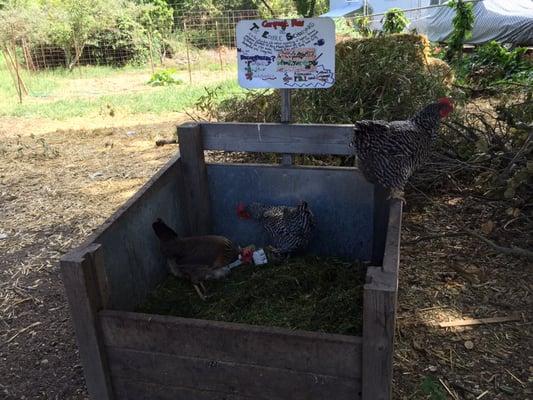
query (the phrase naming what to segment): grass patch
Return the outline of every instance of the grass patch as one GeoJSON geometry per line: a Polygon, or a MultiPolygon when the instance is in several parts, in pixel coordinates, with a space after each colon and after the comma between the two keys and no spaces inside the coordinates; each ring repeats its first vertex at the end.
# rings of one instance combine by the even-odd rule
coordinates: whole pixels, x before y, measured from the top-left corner
{"type": "MultiPolygon", "coordinates": [[[[108,66],[86,66],[78,67],[71,71],[64,68],[59,68],[31,73],[25,70],[21,70],[22,77],[29,91],[29,96],[24,96],[23,103],[19,105],[17,92],[12,79],[2,57],[0,57],[0,116],[35,117],[63,120],[75,117],[99,116],[108,114],[130,115],[138,113],[157,113],[178,112],[191,107],[205,92],[205,87],[201,82],[171,87],[161,87],[153,88],[146,84],[146,91],[103,95],[96,97],[85,97],[63,93],[73,86],[73,80],[93,78],[102,78],[122,75],[133,72],[146,72],[148,68],[140,68],[129,66],[122,68],[116,68],[108,66]],[[40,99],[50,97],[49,101],[40,99]],[[58,98],[54,102],[51,98],[58,98]]],[[[228,80],[221,83],[208,85],[207,88],[220,87],[219,93],[223,99],[240,92],[237,82],[233,80],[228,80]]],[[[204,67],[198,66],[194,67],[214,74],[221,67],[216,63],[210,61],[205,63],[204,67]]],[[[87,87],[88,92],[92,89],[87,87]]]]}
{"type": "MultiPolygon", "coordinates": [[[[108,114],[132,115],[138,113],[152,113],[179,112],[194,105],[198,98],[205,93],[205,88],[199,85],[195,86],[184,85],[176,87],[161,87],[138,93],[107,95],[94,98],[70,98],[47,103],[31,103],[27,101],[20,104],[13,101],[0,104],[0,116],[39,117],[62,120],[74,117],[108,114]]],[[[220,85],[223,98],[228,96],[239,89],[236,81],[229,80],[220,85]]]]}
{"type": "Polygon", "coordinates": [[[332,258],[320,258],[313,256],[299,258],[292,258],[282,264],[256,267],[244,266],[236,268],[230,276],[224,280],[207,282],[209,297],[205,302],[201,300],[190,283],[171,276],[150,294],[147,300],[137,311],[148,313],[267,326],[354,335],[360,334],[362,329],[362,299],[366,268],[357,263],[351,263],[332,258]]]}

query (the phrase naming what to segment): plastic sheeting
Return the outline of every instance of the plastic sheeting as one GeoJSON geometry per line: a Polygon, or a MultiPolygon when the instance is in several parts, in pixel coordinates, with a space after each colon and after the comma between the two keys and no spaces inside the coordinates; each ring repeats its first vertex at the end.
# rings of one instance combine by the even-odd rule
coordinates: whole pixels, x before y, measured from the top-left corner
{"type": "MultiPolygon", "coordinates": [[[[522,45],[533,45],[533,0],[484,0],[474,4],[475,23],[473,30],[473,34],[468,43],[477,44],[484,43],[494,40],[505,43],[510,43],[522,45]]],[[[452,32],[452,22],[455,12],[449,7],[430,9],[426,16],[411,23],[408,29],[415,29],[420,33],[425,33],[432,42],[446,41],[452,32]]]]}

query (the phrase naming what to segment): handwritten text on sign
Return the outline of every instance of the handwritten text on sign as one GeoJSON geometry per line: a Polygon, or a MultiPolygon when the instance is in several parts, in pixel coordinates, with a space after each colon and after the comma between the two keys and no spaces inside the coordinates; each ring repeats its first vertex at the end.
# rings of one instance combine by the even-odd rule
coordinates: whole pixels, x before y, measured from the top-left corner
{"type": "Polygon", "coordinates": [[[335,80],[335,27],[333,21],[328,18],[308,18],[304,19],[278,20],[242,20],[237,25],[237,41],[238,73],[240,85],[247,88],[327,88],[332,86],[335,80]]]}

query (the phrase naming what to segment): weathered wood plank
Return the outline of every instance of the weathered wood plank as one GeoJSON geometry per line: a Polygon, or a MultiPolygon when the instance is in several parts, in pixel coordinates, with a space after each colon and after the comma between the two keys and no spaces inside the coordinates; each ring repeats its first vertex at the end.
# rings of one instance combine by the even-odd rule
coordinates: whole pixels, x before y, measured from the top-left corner
{"type": "Polygon", "coordinates": [[[397,274],[386,272],[380,267],[369,267],[367,273],[367,283],[364,288],[363,325],[363,352],[362,391],[364,400],[390,400],[392,395],[392,360],[393,356],[397,291],[397,274]]]}
{"type": "Polygon", "coordinates": [[[107,347],[111,372],[113,377],[129,379],[133,381],[156,383],[165,386],[187,386],[199,389],[238,395],[263,400],[321,400],[327,398],[339,400],[352,400],[357,398],[360,390],[360,382],[353,378],[341,378],[332,376],[301,372],[293,370],[222,361],[211,358],[196,358],[107,347]]]}
{"type": "Polygon", "coordinates": [[[93,244],[85,249],[69,255],[61,260],[60,265],[62,278],[66,293],[75,330],[88,391],[92,399],[105,400],[113,399],[111,384],[106,355],[103,347],[101,334],[98,328],[97,313],[103,306],[101,294],[103,289],[96,270],[95,260],[101,260],[102,248],[97,244],[93,244]]]}
{"type": "Polygon", "coordinates": [[[187,203],[186,207],[189,223],[190,235],[201,235],[210,233],[211,225],[211,216],[209,194],[207,180],[207,176],[202,138],[200,129],[200,125],[193,123],[188,123],[178,126],[178,137],[183,168],[184,186],[183,190],[187,192],[187,203]]]}
{"type": "Polygon", "coordinates": [[[286,153],[291,154],[316,154],[353,155],[353,150],[349,145],[353,136],[353,125],[317,125],[313,124],[237,123],[203,123],[201,127],[204,149],[213,150],[286,153]]]}
{"type": "Polygon", "coordinates": [[[160,385],[149,382],[141,382],[128,379],[124,379],[116,377],[113,381],[114,392],[117,400],[255,400],[255,398],[245,397],[216,391],[200,390],[188,387],[181,387],[174,385],[170,386],[166,385],[160,385]]]}
{"type": "Polygon", "coordinates": [[[275,368],[283,368],[299,371],[357,379],[361,377],[361,339],[357,337],[290,330],[230,323],[179,318],[175,317],[122,312],[105,310],[100,313],[100,320],[105,342],[107,346],[170,354],[186,357],[203,358],[220,361],[268,366],[275,368]]]}
{"type": "MultiPolygon", "coordinates": [[[[398,274],[400,251],[401,225],[402,211],[403,203],[397,199],[393,199],[390,203],[390,209],[387,227],[387,235],[383,261],[383,270],[389,273],[398,274]]],[[[396,291],[397,289],[397,278],[396,280],[396,291]]]]}
{"type": "Polygon", "coordinates": [[[383,259],[386,246],[387,233],[388,229],[388,223],[390,211],[390,203],[387,199],[389,191],[380,185],[374,185],[374,201],[373,218],[374,216],[373,225],[373,242],[372,257],[371,261],[372,265],[383,265],[383,259]]]}
{"type": "Polygon", "coordinates": [[[133,310],[146,296],[168,273],[167,268],[159,247],[159,242],[152,229],[151,225],[156,218],[161,218],[182,235],[186,230],[185,216],[183,214],[183,202],[180,192],[184,186],[180,186],[181,164],[179,158],[175,158],[169,163],[119,210],[91,239],[101,244],[104,251],[105,273],[109,288],[109,301],[106,305],[110,308],[133,310]]]}

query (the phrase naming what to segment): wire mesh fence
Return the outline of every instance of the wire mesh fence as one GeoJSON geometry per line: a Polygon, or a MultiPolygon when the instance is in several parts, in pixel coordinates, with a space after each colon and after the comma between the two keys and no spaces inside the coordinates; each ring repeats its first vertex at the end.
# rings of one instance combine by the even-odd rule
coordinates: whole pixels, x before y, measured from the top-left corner
{"type": "MultiPolygon", "coordinates": [[[[83,45],[76,47],[64,42],[56,41],[36,35],[19,35],[10,40],[0,40],[2,61],[0,67],[11,76],[20,99],[25,94],[35,92],[36,78],[44,71],[79,71],[80,76],[89,68],[98,66],[117,69],[132,68],[149,74],[166,69],[176,69],[185,72],[186,78],[190,82],[202,83],[205,79],[204,75],[198,74],[198,70],[205,69],[221,78],[236,78],[236,47],[235,29],[239,21],[260,18],[259,10],[227,10],[229,11],[197,12],[171,14],[170,26],[164,29],[148,24],[135,21],[134,17],[126,17],[119,14],[112,25],[92,32],[83,45]],[[30,86],[26,82],[30,74],[32,77],[30,86]]],[[[365,33],[361,26],[361,15],[336,19],[338,35],[354,37],[365,33]]],[[[365,15],[368,31],[380,28],[384,14],[365,15]]],[[[406,11],[406,16],[412,21],[422,18],[430,11],[426,8],[417,8],[406,11]]],[[[436,5],[442,7],[447,5],[436,5]]]]}

